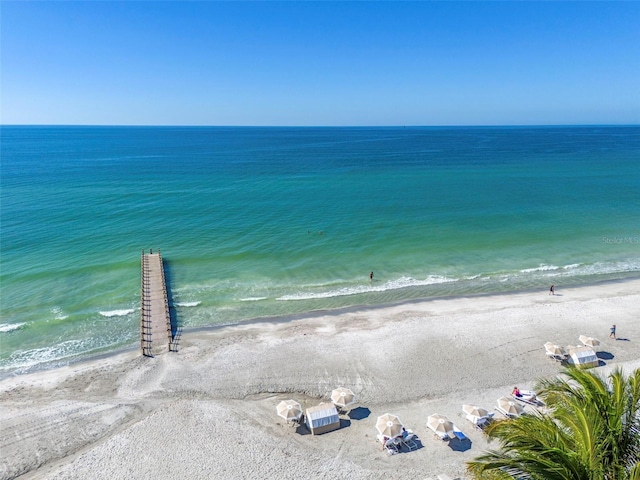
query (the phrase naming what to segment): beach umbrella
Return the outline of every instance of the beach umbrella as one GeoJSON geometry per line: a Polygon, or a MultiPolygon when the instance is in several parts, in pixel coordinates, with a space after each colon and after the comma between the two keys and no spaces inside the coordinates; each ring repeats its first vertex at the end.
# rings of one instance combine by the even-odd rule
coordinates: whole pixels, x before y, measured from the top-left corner
{"type": "Polygon", "coordinates": [[[446,417],[442,415],[437,414],[433,414],[428,417],[427,422],[427,427],[433,431],[438,434],[445,434],[447,435],[453,432],[453,423],[446,417]]]}
{"type": "Polygon", "coordinates": [[[548,342],[544,344],[545,350],[550,354],[556,356],[562,356],[566,355],[565,349],[562,347],[558,345],[554,344],[550,342],[548,342]]]}
{"type": "Polygon", "coordinates": [[[589,347],[596,347],[600,345],[600,341],[592,337],[591,337],[584,335],[580,335],[579,339],[582,344],[589,347]]]}
{"type": "Polygon", "coordinates": [[[469,415],[477,417],[484,417],[488,415],[488,411],[485,409],[475,405],[465,404],[462,408],[463,412],[469,415]]]}
{"type": "Polygon", "coordinates": [[[299,420],[302,414],[302,410],[301,405],[297,402],[291,399],[289,400],[281,401],[277,407],[277,414],[281,417],[288,421],[293,420],[299,420]]]}
{"type": "Polygon", "coordinates": [[[333,390],[331,395],[331,399],[334,405],[344,408],[355,403],[356,399],[355,394],[349,389],[344,387],[340,387],[333,390]]]}
{"type": "Polygon", "coordinates": [[[506,397],[502,397],[498,399],[498,407],[507,413],[505,414],[518,416],[522,414],[524,410],[522,406],[512,399],[506,397]]]}
{"type": "Polygon", "coordinates": [[[387,413],[377,418],[376,428],[380,434],[390,438],[396,437],[402,433],[403,425],[400,420],[398,416],[387,413]]]}

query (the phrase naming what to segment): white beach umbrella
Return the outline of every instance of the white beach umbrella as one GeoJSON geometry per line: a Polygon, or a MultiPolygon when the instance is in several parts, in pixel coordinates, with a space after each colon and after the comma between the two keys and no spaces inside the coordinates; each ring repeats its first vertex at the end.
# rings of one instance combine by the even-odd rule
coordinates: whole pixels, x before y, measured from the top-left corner
{"type": "Polygon", "coordinates": [[[465,404],[462,408],[463,412],[469,415],[477,417],[484,417],[488,415],[488,411],[485,409],[475,405],[465,404]]]}
{"type": "Polygon", "coordinates": [[[293,420],[299,420],[302,414],[302,409],[300,404],[294,400],[290,399],[290,400],[281,401],[277,407],[277,414],[281,417],[288,421],[293,420]]]}
{"type": "Polygon", "coordinates": [[[331,399],[334,405],[344,408],[355,403],[356,399],[354,392],[347,388],[343,387],[338,388],[333,390],[331,395],[331,399]]]}
{"type": "Polygon", "coordinates": [[[438,434],[445,434],[447,435],[453,432],[453,423],[445,416],[437,414],[433,414],[428,417],[427,422],[427,427],[433,431],[438,434]]]}
{"type": "Polygon", "coordinates": [[[584,335],[580,335],[579,339],[582,344],[589,347],[596,347],[600,345],[600,341],[592,337],[591,337],[584,335]]]}
{"type": "Polygon", "coordinates": [[[566,355],[566,352],[564,348],[551,342],[546,342],[544,345],[546,351],[550,354],[556,356],[561,356],[566,355]]]}
{"type": "Polygon", "coordinates": [[[499,408],[500,408],[509,415],[513,415],[518,416],[522,414],[524,410],[523,407],[514,400],[507,397],[502,397],[497,400],[499,408]]]}
{"type": "Polygon", "coordinates": [[[395,415],[387,413],[377,418],[376,428],[380,434],[391,438],[395,437],[401,434],[403,425],[399,418],[395,415]]]}

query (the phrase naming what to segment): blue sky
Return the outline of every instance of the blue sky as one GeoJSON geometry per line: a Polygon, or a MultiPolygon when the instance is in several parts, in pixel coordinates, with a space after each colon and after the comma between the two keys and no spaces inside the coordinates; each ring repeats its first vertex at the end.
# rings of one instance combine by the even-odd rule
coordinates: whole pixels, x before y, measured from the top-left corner
{"type": "Polygon", "coordinates": [[[0,121],[4,124],[185,125],[441,125],[640,124],[640,2],[268,2],[2,1],[0,6],[1,74],[0,121]]]}

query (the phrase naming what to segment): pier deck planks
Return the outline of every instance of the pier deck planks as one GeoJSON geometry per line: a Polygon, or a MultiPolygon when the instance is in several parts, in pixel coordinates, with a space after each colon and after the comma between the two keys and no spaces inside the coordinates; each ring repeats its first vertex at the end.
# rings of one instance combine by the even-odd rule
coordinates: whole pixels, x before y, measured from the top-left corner
{"type": "Polygon", "coordinates": [[[143,253],[141,261],[142,276],[141,289],[141,351],[144,356],[153,356],[170,350],[171,340],[171,328],[167,292],[161,253],[143,253]]]}

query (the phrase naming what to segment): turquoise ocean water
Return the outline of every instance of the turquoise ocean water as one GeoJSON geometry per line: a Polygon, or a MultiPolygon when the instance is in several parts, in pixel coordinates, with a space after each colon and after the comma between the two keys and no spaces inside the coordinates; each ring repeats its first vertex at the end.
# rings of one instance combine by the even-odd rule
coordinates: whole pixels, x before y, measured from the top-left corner
{"type": "Polygon", "coordinates": [[[310,311],[445,296],[548,288],[552,282],[561,287],[640,276],[640,127],[435,128],[3,127],[1,131],[1,269],[0,374],[27,370],[136,345],[139,331],[140,252],[144,248],[161,248],[165,261],[175,315],[184,328],[235,323],[255,318],[295,315],[310,311]]]}

